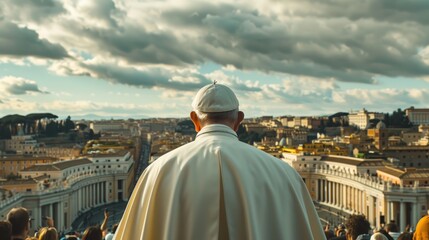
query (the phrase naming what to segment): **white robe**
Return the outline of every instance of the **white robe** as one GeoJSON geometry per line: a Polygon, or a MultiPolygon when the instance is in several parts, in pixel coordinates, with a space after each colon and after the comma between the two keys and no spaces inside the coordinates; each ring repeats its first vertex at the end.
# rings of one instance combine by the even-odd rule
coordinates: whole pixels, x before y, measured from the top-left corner
{"type": "Polygon", "coordinates": [[[205,127],[198,133],[195,140],[162,156],[146,169],[137,183],[115,235],[115,240],[141,240],[175,239],[182,240],[193,239],[200,240],[231,239],[235,240],[250,239],[268,240],[273,239],[326,239],[320,221],[305,185],[298,173],[286,163],[268,154],[238,140],[235,131],[224,125],[214,124],[205,127]]]}

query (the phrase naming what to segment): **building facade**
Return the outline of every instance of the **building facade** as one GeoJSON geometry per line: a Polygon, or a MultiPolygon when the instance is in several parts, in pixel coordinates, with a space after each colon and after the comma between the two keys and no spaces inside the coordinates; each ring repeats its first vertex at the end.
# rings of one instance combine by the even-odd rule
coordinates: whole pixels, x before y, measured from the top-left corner
{"type": "Polygon", "coordinates": [[[11,208],[18,207],[25,207],[30,211],[31,217],[35,220],[31,222],[31,231],[34,231],[38,226],[42,226],[42,216],[52,216],[59,231],[64,231],[69,230],[73,220],[83,213],[95,207],[115,202],[128,200],[131,193],[131,188],[134,178],[134,164],[131,156],[129,153],[117,158],[115,157],[113,163],[106,160],[111,159],[111,156],[104,158],[98,157],[92,159],[88,158],[71,160],[59,162],[52,164],[37,164],[19,172],[25,179],[43,179],[43,184],[36,188],[35,192],[21,189],[16,187],[11,189],[3,189],[0,204],[0,217],[4,219],[11,208]]]}
{"type": "Polygon", "coordinates": [[[283,160],[295,168],[302,177],[316,206],[320,207],[333,213],[339,216],[335,219],[324,219],[328,222],[337,224],[345,221],[350,214],[364,214],[369,221],[372,227],[379,228],[383,226],[383,224],[393,220],[399,225],[402,231],[408,223],[414,228],[421,216],[425,215],[428,209],[429,199],[428,193],[429,187],[424,185],[414,184],[406,184],[408,180],[402,177],[399,178],[399,184],[389,179],[383,178],[379,171],[386,171],[386,163],[380,159],[362,159],[350,157],[338,156],[320,156],[283,153],[283,160]]]}
{"type": "Polygon", "coordinates": [[[410,122],[414,125],[427,124],[429,124],[429,109],[425,108],[417,108],[411,107],[407,109],[405,109],[405,114],[408,118],[410,122]]]}

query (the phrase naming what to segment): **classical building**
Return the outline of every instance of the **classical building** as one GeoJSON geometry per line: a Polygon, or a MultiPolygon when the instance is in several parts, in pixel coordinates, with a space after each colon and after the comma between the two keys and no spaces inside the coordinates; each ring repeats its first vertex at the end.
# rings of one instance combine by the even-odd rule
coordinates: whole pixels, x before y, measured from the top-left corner
{"type": "Polygon", "coordinates": [[[428,209],[429,201],[427,181],[429,180],[429,170],[415,170],[409,171],[396,169],[391,165],[380,159],[364,159],[340,156],[321,156],[283,153],[283,160],[295,168],[302,177],[316,205],[337,215],[339,219],[329,219],[337,223],[344,221],[351,214],[362,214],[366,215],[372,227],[380,228],[386,222],[393,220],[399,224],[401,231],[408,224],[415,227],[421,216],[425,215],[428,209]]]}
{"type": "Polygon", "coordinates": [[[95,207],[119,201],[126,201],[131,193],[132,184],[134,180],[134,163],[129,152],[123,155],[96,156],[79,159],[68,160],[54,163],[36,164],[19,172],[24,178],[22,183],[23,187],[18,187],[19,183],[15,182],[10,184],[3,182],[0,186],[0,218],[4,219],[11,208],[21,206],[27,208],[30,212],[32,218],[31,229],[33,232],[37,227],[42,225],[42,216],[51,216],[55,219],[56,228],[60,231],[70,230],[71,222],[81,214],[95,207]]]}
{"type": "Polygon", "coordinates": [[[429,168],[429,148],[426,146],[393,146],[383,150],[383,153],[386,157],[396,159],[399,166],[404,167],[412,167],[425,168],[429,168]]]}
{"type": "Polygon", "coordinates": [[[24,169],[24,168],[29,167],[36,164],[48,163],[52,163],[59,160],[58,159],[58,158],[49,157],[45,156],[37,157],[22,155],[3,155],[5,156],[0,156],[0,178],[6,178],[10,175],[14,175],[16,176],[20,173],[18,172],[24,169]]]}
{"type": "Polygon", "coordinates": [[[360,129],[365,129],[368,127],[370,119],[376,119],[383,120],[385,116],[383,113],[371,112],[369,112],[365,109],[363,109],[357,112],[350,112],[348,116],[349,120],[349,125],[353,126],[357,126],[360,129]]]}
{"type": "Polygon", "coordinates": [[[413,125],[428,124],[429,124],[429,109],[427,108],[419,108],[409,107],[411,108],[405,109],[405,113],[409,120],[413,125]]]}

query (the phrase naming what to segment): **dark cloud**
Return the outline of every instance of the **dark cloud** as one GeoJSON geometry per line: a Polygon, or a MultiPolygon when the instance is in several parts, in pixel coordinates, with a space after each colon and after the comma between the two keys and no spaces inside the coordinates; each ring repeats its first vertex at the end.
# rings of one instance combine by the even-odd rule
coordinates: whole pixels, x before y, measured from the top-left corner
{"type": "Polygon", "coordinates": [[[62,5],[60,1],[54,0],[33,0],[29,1],[25,0],[2,0],[0,3],[0,13],[7,19],[12,19],[21,20],[26,22],[28,21],[43,22],[51,20],[53,17],[65,12],[65,10],[62,5]]]}
{"type": "MultiPolygon", "coordinates": [[[[384,1],[380,3],[370,1],[362,6],[357,5],[342,13],[336,4],[315,4],[319,7],[306,11],[309,2],[296,3],[295,15],[287,14],[288,5],[284,3],[285,16],[265,14],[254,9],[251,5],[198,3],[179,10],[165,7],[158,21],[164,28],[150,31],[142,25],[121,24],[115,29],[107,29],[94,27],[74,28],[77,34],[93,41],[99,53],[107,53],[112,57],[119,57],[133,64],[164,64],[178,66],[196,65],[210,60],[223,66],[231,65],[239,69],[282,73],[326,79],[334,78],[340,81],[374,83],[374,76],[391,76],[421,77],[429,75],[429,68],[418,55],[418,49],[429,45],[429,27],[420,24],[426,17],[416,17],[409,21],[382,21],[368,14],[357,17],[358,13],[372,7],[382,8],[384,6],[394,12],[411,14],[411,10],[426,3],[417,1],[411,2],[408,7],[396,1],[396,5],[384,1]],[[308,16],[311,11],[317,12],[312,17],[308,16]],[[287,16],[289,20],[281,19],[287,16]]],[[[332,1],[341,6],[347,1],[332,1]]],[[[413,14],[424,14],[423,10],[413,14]]]]}
{"type": "Polygon", "coordinates": [[[182,90],[186,91],[198,89],[205,85],[209,84],[211,81],[203,75],[196,73],[183,73],[168,71],[161,68],[153,68],[146,70],[139,70],[132,68],[118,67],[117,65],[109,64],[88,64],[82,63],[81,67],[86,70],[88,75],[114,83],[117,83],[145,88],[150,88],[159,87],[167,89],[182,90]]]}
{"type": "Polygon", "coordinates": [[[0,20],[0,55],[5,55],[19,57],[24,57],[31,56],[35,57],[55,59],[59,59],[67,57],[67,52],[61,45],[57,44],[50,43],[48,40],[40,39],[38,33],[32,30],[25,27],[21,28],[14,24],[3,21],[0,20]]]}
{"type": "MultiPolygon", "coordinates": [[[[354,21],[362,19],[373,19],[377,21],[386,22],[402,23],[407,22],[415,22],[424,25],[429,24],[429,2],[425,0],[413,0],[409,1],[393,0],[375,0],[357,1],[335,0],[320,1],[301,0],[297,1],[291,1],[298,3],[300,7],[294,8],[295,14],[305,17],[340,18],[346,18],[354,21]]],[[[285,14],[289,12],[287,7],[285,7],[285,14]]]]}
{"type": "Polygon", "coordinates": [[[175,11],[165,12],[163,16],[169,23],[179,27],[191,26],[200,33],[204,40],[205,45],[199,45],[199,52],[208,59],[223,65],[230,64],[240,69],[256,69],[267,72],[271,71],[325,78],[335,78],[342,81],[373,82],[373,77],[377,75],[394,76],[424,76],[429,75],[429,67],[417,56],[419,47],[426,47],[429,43],[428,27],[407,21],[403,24],[380,22],[376,22],[372,20],[362,20],[352,21],[346,18],[332,18],[332,14],[327,18],[303,18],[290,16],[290,21],[278,21],[276,17],[259,14],[251,9],[241,8],[239,12],[234,5],[221,5],[222,10],[210,6],[205,8],[199,7],[183,10],[175,15],[175,11]]]}
{"type": "Polygon", "coordinates": [[[114,57],[121,57],[128,60],[131,63],[143,63],[160,64],[175,65],[179,66],[187,64],[192,64],[198,62],[202,62],[203,58],[195,53],[191,46],[183,42],[181,46],[180,40],[170,33],[165,32],[157,33],[150,33],[141,28],[129,27],[130,28],[125,28],[120,31],[112,31],[109,29],[80,29],[82,36],[85,36],[95,42],[100,51],[107,51],[114,57]]]}
{"type": "MultiPolygon", "coordinates": [[[[420,50],[429,47],[429,2],[425,0],[374,0],[358,1],[330,0],[318,2],[308,0],[274,1],[267,3],[234,2],[217,4],[208,2],[194,3],[182,2],[179,6],[168,2],[161,4],[151,2],[113,1],[96,0],[84,3],[72,1],[60,2],[38,0],[44,3],[39,5],[34,3],[25,6],[22,14],[36,20],[41,18],[36,11],[46,12],[48,17],[55,17],[56,21],[49,24],[60,29],[52,38],[61,43],[70,51],[74,50],[88,53],[95,58],[102,59],[112,58],[129,64],[129,68],[96,64],[80,65],[85,70],[78,72],[70,66],[63,66],[62,71],[68,74],[89,75],[117,83],[150,88],[157,87],[176,89],[193,89],[208,81],[200,74],[186,77],[199,79],[198,82],[172,81],[177,72],[162,69],[166,65],[178,68],[187,68],[207,62],[213,62],[225,66],[231,65],[238,69],[318,78],[323,80],[332,79],[348,82],[374,83],[377,76],[400,77],[429,77],[429,67],[419,54],[420,50]],[[140,71],[142,67],[153,70],[140,71]]],[[[35,31],[2,22],[0,26],[0,54],[19,56],[29,55],[57,59],[63,58],[68,55],[63,47],[41,39],[35,31]]],[[[9,0],[1,5],[4,13],[12,18],[12,9],[24,5],[23,0],[15,1],[9,0]]],[[[248,91],[258,91],[255,86],[239,85],[248,91]]],[[[25,17],[14,17],[25,25],[25,17]]],[[[46,26],[39,23],[38,28],[46,26]]]]}

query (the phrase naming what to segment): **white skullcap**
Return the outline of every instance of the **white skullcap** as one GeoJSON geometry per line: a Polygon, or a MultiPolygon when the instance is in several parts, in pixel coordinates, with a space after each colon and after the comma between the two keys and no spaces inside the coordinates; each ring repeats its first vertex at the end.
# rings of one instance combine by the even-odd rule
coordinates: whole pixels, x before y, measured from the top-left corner
{"type": "Polygon", "coordinates": [[[193,110],[197,110],[198,111],[207,113],[212,112],[224,112],[233,110],[238,109],[239,103],[237,97],[231,89],[224,85],[215,83],[204,86],[198,91],[192,103],[193,110]]]}

